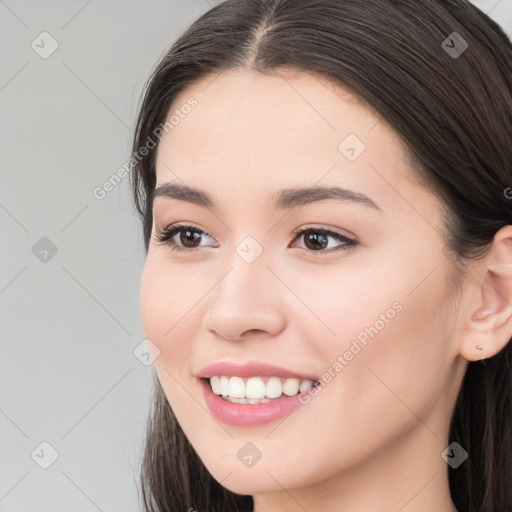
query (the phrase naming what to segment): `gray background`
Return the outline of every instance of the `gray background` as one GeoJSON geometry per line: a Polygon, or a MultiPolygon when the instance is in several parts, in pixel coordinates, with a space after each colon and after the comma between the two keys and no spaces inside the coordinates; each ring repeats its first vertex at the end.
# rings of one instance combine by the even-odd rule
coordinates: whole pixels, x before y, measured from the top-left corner
{"type": "MultiPolygon", "coordinates": [[[[144,337],[139,315],[139,285],[145,258],[141,228],[132,206],[128,177],[99,201],[92,191],[101,186],[127,162],[141,90],[157,60],[188,25],[217,2],[213,0],[123,1],[57,1],[0,0],[0,172],[0,454],[0,512],[69,512],[128,512],[140,510],[138,479],[142,442],[152,386],[152,367],[144,357],[144,337]],[[49,57],[52,43],[59,46],[49,57]]],[[[512,35],[512,0],[474,1],[512,35]]]]}

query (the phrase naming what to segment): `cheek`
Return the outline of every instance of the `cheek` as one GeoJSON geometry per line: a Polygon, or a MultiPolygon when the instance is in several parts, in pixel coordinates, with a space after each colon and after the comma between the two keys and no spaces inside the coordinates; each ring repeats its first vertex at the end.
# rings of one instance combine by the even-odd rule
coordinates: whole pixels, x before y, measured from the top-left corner
{"type": "Polygon", "coordinates": [[[449,310],[452,298],[446,288],[449,267],[435,254],[429,259],[425,254],[423,260],[418,257],[409,259],[408,263],[391,258],[381,265],[369,265],[366,272],[345,270],[338,275],[316,274],[313,287],[311,278],[296,279],[294,289],[299,296],[308,298],[315,314],[307,328],[305,322],[301,338],[309,343],[316,353],[316,361],[322,361],[325,367],[322,375],[323,393],[341,407],[330,414],[336,417],[331,424],[334,430],[341,427],[351,429],[359,422],[363,426],[364,436],[371,434],[376,438],[394,430],[396,426],[414,423],[417,419],[405,403],[421,417],[431,412],[447,381],[450,361],[446,355],[449,350],[450,341],[444,329],[444,312],[449,310]],[[373,430],[371,418],[383,418],[373,430]]]}
{"type": "Polygon", "coordinates": [[[177,271],[159,255],[152,256],[148,255],[141,280],[140,295],[140,313],[145,337],[150,339],[158,348],[161,356],[154,361],[157,369],[165,364],[166,368],[174,373],[178,369],[180,374],[184,369],[184,362],[189,361],[192,353],[193,347],[191,341],[193,337],[191,332],[187,331],[191,325],[199,325],[197,310],[194,306],[200,299],[201,293],[197,285],[187,278],[186,274],[177,271]]]}
{"type": "Polygon", "coordinates": [[[375,280],[365,279],[349,298],[345,297],[338,302],[338,316],[331,315],[331,324],[336,332],[336,336],[327,337],[323,350],[330,355],[329,373],[336,376],[323,388],[340,406],[336,420],[331,423],[333,437],[338,428],[350,430],[359,424],[361,428],[360,433],[352,434],[361,440],[367,437],[383,442],[386,437],[398,435],[418,423],[418,417],[425,419],[435,414],[436,405],[449,377],[450,360],[446,356],[450,341],[444,330],[443,312],[450,307],[450,298],[447,293],[445,268],[440,265],[420,286],[414,287],[428,274],[412,267],[393,274],[379,287],[374,286],[375,280]]]}
{"type": "Polygon", "coordinates": [[[425,367],[437,363],[445,352],[446,336],[443,330],[443,316],[450,306],[452,298],[446,284],[449,279],[449,266],[434,240],[429,245],[419,239],[406,240],[407,231],[403,239],[388,243],[383,250],[361,252],[354,257],[347,258],[346,263],[335,273],[332,268],[321,269],[315,276],[314,280],[307,276],[297,281],[296,295],[308,298],[316,314],[328,328],[322,329],[324,333],[318,347],[333,362],[339,354],[347,353],[347,358],[355,363],[356,359],[367,366],[371,363],[389,364],[391,368],[400,368],[410,365],[425,367]]]}
{"type": "Polygon", "coordinates": [[[201,396],[198,384],[192,374],[191,363],[194,353],[194,344],[201,321],[198,315],[198,303],[207,290],[201,291],[197,283],[190,279],[184,272],[180,272],[161,257],[148,255],[141,282],[140,293],[140,311],[144,334],[157,348],[153,349],[154,368],[167,399],[182,428],[193,438],[198,435],[198,429],[211,428],[211,420],[197,400],[192,398],[191,394],[196,397],[201,396]],[[197,389],[191,388],[197,385],[197,389]]]}

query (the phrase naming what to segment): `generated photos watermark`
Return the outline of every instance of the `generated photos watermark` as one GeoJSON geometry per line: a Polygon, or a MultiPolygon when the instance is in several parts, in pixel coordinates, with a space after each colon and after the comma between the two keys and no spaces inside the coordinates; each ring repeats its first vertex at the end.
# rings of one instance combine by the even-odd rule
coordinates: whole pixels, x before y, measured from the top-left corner
{"type": "Polygon", "coordinates": [[[352,339],[350,347],[342,354],[338,355],[336,360],[331,365],[322,375],[320,381],[308,391],[299,394],[299,401],[304,405],[308,404],[311,400],[314,397],[339,373],[368,345],[369,338],[373,339],[395,318],[397,314],[403,310],[403,306],[399,301],[395,301],[385,312],[380,314],[378,319],[369,327],[366,327],[358,333],[356,337],[352,339]]]}
{"type": "Polygon", "coordinates": [[[148,155],[158,144],[155,137],[159,142],[165,133],[168,133],[176,127],[198,104],[197,98],[190,97],[187,102],[174,110],[174,112],[165,123],[158,126],[152,132],[155,138],[148,136],[144,144],[138,150],[131,155],[129,159],[100,186],[95,187],[92,192],[94,198],[101,201],[112,191],[119,185],[124,178],[130,174],[130,170],[138,162],[148,155]]]}

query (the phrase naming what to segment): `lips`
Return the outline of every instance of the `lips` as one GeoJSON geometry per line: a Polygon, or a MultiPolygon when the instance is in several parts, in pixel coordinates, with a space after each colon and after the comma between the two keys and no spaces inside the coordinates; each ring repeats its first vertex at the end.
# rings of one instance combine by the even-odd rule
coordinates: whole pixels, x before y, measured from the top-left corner
{"type": "Polygon", "coordinates": [[[294,378],[304,380],[310,380],[315,381],[319,378],[311,374],[303,373],[272,365],[266,363],[253,361],[242,364],[237,364],[228,361],[224,362],[218,362],[207,366],[198,371],[195,375],[198,378],[208,378],[214,375],[219,375],[236,376],[244,378],[259,376],[271,376],[287,378],[294,378]]]}
{"type": "Polygon", "coordinates": [[[247,404],[243,403],[233,403],[224,399],[213,392],[205,377],[198,379],[204,399],[209,410],[216,419],[221,422],[229,425],[243,427],[255,427],[277,421],[281,419],[296,410],[302,405],[309,403],[308,395],[313,396],[312,389],[308,391],[292,396],[286,396],[274,399],[270,399],[267,403],[247,404]]]}

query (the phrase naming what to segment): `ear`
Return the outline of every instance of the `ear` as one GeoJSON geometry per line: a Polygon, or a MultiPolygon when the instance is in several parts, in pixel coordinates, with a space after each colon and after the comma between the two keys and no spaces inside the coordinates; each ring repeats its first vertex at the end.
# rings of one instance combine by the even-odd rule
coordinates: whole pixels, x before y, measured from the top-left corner
{"type": "Polygon", "coordinates": [[[471,290],[472,297],[468,302],[471,306],[465,321],[464,332],[460,347],[460,355],[469,361],[473,361],[490,358],[502,350],[512,338],[512,225],[507,225],[500,229],[495,236],[488,254],[484,259],[477,262],[474,267],[477,277],[477,283],[471,290]]]}

